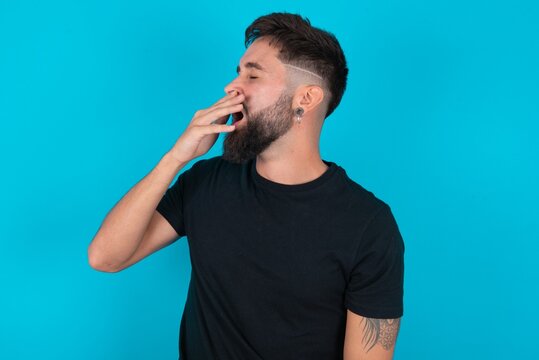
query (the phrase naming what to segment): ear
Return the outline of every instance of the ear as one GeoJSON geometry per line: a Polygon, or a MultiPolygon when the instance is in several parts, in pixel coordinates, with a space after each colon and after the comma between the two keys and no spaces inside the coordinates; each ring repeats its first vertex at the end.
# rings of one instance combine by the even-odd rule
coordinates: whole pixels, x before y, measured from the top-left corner
{"type": "Polygon", "coordinates": [[[296,92],[293,102],[294,108],[298,107],[302,107],[306,113],[312,110],[322,103],[324,99],[324,93],[323,89],[319,86],[315,85],[306,85],[300,87],[296,92]]]}

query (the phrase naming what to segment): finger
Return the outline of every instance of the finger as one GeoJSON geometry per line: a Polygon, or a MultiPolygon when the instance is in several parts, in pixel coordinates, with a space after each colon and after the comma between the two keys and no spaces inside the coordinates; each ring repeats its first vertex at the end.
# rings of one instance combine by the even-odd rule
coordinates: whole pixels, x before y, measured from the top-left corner
{"type": "Polygon", "coordinates": [[[217,124],[213,124],[215,125],[204,125],[198,126],[197,125],[196,130],[200,136],[211,134],[226,132],[230,132],[235,130],[235,125],[217,124]]]}
{"type": "MultiPolygon", "coordinates": [[[[231,114],[235,112],[241,111],[240,107],[238,111],[237,109],[239,108],[233,108],[228,111],[225,109],[223,110],[227,112],[224,115],[220,116],[222,113],[221,111],[215,111],[207,116],[212,120],[208,123],[213,124],[226,124],[231,117],[231,114]]],[[[203,125],[207,124],[207,122],[201,124],[203,124],[203,125]]]]}
{"type": "Polygon", "coordinates": [[[210,124],[210,125],[214,125],[225,124],[227,123],[230,116],[231,115],[226,115],[211,121],[210,124]]]}
{"type": "Polygon", "coordinates": [[[237,95],[234,95],[224,99],[221,101],[213,105],[213,106],[207,109],[211,110],[209,109],[225,106],[227,106],[231,104],[235,104],[243,102],[245,100],[245,96],[243,94],[237,93],[237,95]]]}
{"type": "Polygon", "coordinates": [[[233,91],[228,92],[225,96],[221,98],[213,104],[210,107],[210,108],[216,106],[233,97],[237,95],[237,93],[235,90],[231,90],[233,91]]]}
{"type": "Polygon", "coordinates": [[[243,102],[245,100],[243,94],[238,94],[240,95],[230,96],[220,101],[208,108],[197,111],[199,117],[200,116],[204,115],[216,109],[216,108],[220,108],[224,106],[227,106],[243,102]]]}
{"type": "MultiPolygon", "coordinates": [[[[227,99],[225,99],[221,102],[211,106],[210,107],[205,109],[199,110],[194,114],[197,119],[207,114],[216,109],[240,103],[244,101],[246,97],[242,94],[240,94],[235,96],[231,96],[227,99]]],[[[200,122],[198,120],[192,119],[196,122],[200,122]]]]}
{"type": "Polygon", "coordinates": [[[239,92],[235,90],[230,90],[226,95],[211,106],[211,107],[216,106],[223,103],[224,102],[237,96],[238,94],[239,96],[239,92]]]}
{"type": "Polygon", "coordinates": [[[210,113],[217,110],[224,108],[230,107],[231,106],[242,105],[242,109],[243,107],[243,101],[245,100],[243,95],[241,95],[234,98],[232,98],[220,104],[207,109],[206,113],[210,113]]]}
{"type": "Polygon", "coordinates": [[[229,115],[234,113],[239,112],[243,109],[243,104],[236,104],[225,106],[217,107],[202,115],[200,119],[197,123],[201,125],[205,125],[210,124],[213,120],[220,124],[226,123],[228,119],[229,115]]]}

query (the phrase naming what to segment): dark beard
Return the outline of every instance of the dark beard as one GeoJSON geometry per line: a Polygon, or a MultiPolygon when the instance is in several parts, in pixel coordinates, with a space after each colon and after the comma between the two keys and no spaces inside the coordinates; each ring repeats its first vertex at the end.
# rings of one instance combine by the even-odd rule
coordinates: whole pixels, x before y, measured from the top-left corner
{"type": "Polygon", "coordinates": [[[256,113],[250,114],[246,111],[247,117],[245,126],[232,132],[226,134],[223,144],[223,159],[235,163],[245,163],[254,158],[268,148],[270,144],[289,131],[293,124],[292,96],[283,92],[275,104],[267,107],[256,113]]]}

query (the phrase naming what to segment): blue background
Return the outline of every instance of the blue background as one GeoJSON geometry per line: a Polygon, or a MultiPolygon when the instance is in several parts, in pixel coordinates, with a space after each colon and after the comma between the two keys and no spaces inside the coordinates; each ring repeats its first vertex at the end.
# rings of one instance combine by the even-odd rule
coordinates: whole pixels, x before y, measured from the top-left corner
{"type": "MultiPolygon", "coordinates": [[[[339,108],[325,123],[321,139],[322,157],[344,166],[350,177],[391,205],[406,243],[405,310],[394,359],[539,359],[537,340],[539,273],[535,265],[538,254],[538,148],[535,142],[539,128],[539,5],[533,1],[278,1],[268,2],[212,1],[208,2],[152,1],[0,1],[0,150],[1,158],[0,349],[1,359],[177,359],[178,334],[190,273],[187,241],[182,239],[118,274],[95,272],[87,263],[87,248],[107,213],[132,186],[148,173],[182,133],[196,110],[207,107],[224,95],[223,87],[235,76],[235,68],[243,52],[243,31],[254,18],[273,11],[300,12],[318,26],[336,34],[350,63],[349,85],[339,108]]],[[[220,156],[222,137],[205,157],[220,156]]]]}

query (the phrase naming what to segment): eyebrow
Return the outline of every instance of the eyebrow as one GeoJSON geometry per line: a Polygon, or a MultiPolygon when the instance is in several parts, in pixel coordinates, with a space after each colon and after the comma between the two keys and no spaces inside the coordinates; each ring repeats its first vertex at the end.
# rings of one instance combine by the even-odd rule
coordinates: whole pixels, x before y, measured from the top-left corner
{"type": "MultiPolygon", "coordinates": [[[[244,67],[247,68],[253,68],[262,71],[266,71],[259,63],[253,62],[247,62],[244,67]]],[[[239,65],[238,64],[236,71],[239,74],[241,70],[239,65]]]]}

